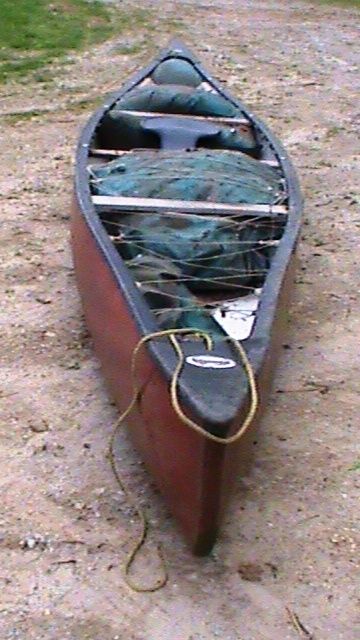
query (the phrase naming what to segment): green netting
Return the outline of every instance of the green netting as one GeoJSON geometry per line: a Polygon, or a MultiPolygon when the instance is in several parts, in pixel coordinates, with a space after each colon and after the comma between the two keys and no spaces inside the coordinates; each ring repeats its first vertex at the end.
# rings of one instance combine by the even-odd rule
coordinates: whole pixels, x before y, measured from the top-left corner
{"type": "Polygon", "coordinates": [[[237,298],[262,285],[274,252],[273,242],[281,237],[283,227],[272,218],[263,217],[246,219],[237,222],[232,219],[188,214],[148,214],[144,213],[124,214],[107,213],[102,220],[112,233],[116,233],[119,240],[115,245],[126,263],[149,306],[153,310],[161,329],[188,327],[209,331],[218,337],[222,332],[211,316],[205,303],[201,304],[196,296],[202,295],[213,296],[225,292],[231,298],[237,298]]]}
{"type": "Polygon", "coordinates": [[[122,254],[125,259],[132,259],[144,254],[156,258],[167,259],[168,268],[181,269],[181,279],[192,292],[232,289],[236,292],[239,288],[256,287],[261,281],[268,267],[272,248],[258,243],[270,239],[275,239],[277,228],[265,223],[250,224],[248,221],[241,224],[222,218],[181,214],[176,215],[156,214],[145,214],[140,216],[135,215],[128,217],[122,231],[122,254]]]}
{"type": "Polygon", "coordinates": [[[220,95],[209,92],[202,89],[195,89],[189,87],[174,85],[160,85],[155,86],[135,88],[115,103],[114,109],[129,109],[141,111],[160,112],[172,114],[189,114],[207,116],[230,117],[241,116],[237,108],[228,100],[220,95]]]}
{"type": "Polygon", "coordinates": [[[224,335],[222,330],[199,303],[196,297],[191,294],[189,290],[182,281],[182,272],[168,260],[151,255],[139,255],[127,261],[127,265],[131,272],[141,292],[149,306],[156,315],[158,323],[160,329],[189,327],[209,332],[216,336],[224,335]]]}
{"type": "MultiPolygon", "coordinates": [[[[210,331],[215,337],[224,334],[197,296],[203,294],[212,296],[224,291],[236,298],[263,284],[274,250],[272,242],[281,236],[282,228],[273,218],[243,219],[239,222],[225,216],[144,213],[118,214],[111,212],[107,221],[105,212],[103,221],[114,233],[114,226],[119,239],[116,244],[146,301],[156,316],[160,329],[188,327],[210,331]]],[[[240,152],[235,154],[225,150],[209,150],[201,148],[191,152],[181,151],[171,152],[152,150],[126,155],[105,165],[90,167],[92,192],[99,195],[173,199],[179,200],[272,205],[282,201],[285,195],[282,180],[277,170],[259,162],[240,152]]],[[[154,89],[139,90],[128,96],[128,102],[118,103],[118,108],[204,114],[211,110],[211,115],[236,115],[234,111],[225,113],[230,104],[219,96],[203,92],[205,98],[192,90],[172,93],[169,87],[159,87],[164,91],[154,95],[154,89]],[[202,100],[216,101],[204,107],[202,100]],[[169,95],[175,98],[169,107],[169,95]],[[194,93],[198,94],[194,103],[194,93]]],[[[157,137],[150,133],[142,131],[141,120],[132,114],[118,114],[115,109],[106,116],[101,126],[101,135],[109,138],[109,142],[114,149],[118,139],[120,148],[157,146],[157,137]]],[[[224,126],[215,143],[238,149],[248,143],[248,151],[255,142],[253,138],[239,137],[239,133],[224,126]]]]}
{"type": "Polygon", "coordinates": [[[273,168],[258,162],[241,153],[234,154],[212,150],[201,150],[191,152],[143,152],[118,159],[104,166],[92,168],[92,184],[93,192],[100,195],[116,195],[147,198],[161,198],[183,200],[195,200],[226,203],[275,204],[282,196],[282,187],[278,172],[273,168]]]}

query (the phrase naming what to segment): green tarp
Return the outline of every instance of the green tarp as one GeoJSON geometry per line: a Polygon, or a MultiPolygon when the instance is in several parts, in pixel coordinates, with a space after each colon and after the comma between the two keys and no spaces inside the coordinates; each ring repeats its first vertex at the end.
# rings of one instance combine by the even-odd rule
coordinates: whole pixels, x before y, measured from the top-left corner
{"type": "Polygon", "coordinates": [[[156,83],[161,85],[172,84],[195,87],[202,83],[203,78],[194,67],[192,64],[182,58],[172,57],[160,63],[155,69],[151,75],[152,80],[156,83]]]}
{"type": "Polygon", "coordinates": [[[157,258],[168,259],[173,267],[181,270],[181,279],[191,292],[212,291],[227,289],[234,289],[235,295],[240,287],[257,287],[268,267],[271,248],[257,244],[268,239],[271,235],[268,224],[259,222],[255,225],[248,221],[242,225],[223,219],[187,214],[168,215],[164,214],[134,214],[126,218],[126,224],[121,227],[122,237],[122,254],[125,259],[132,259],[141,254],[157,258]]]}
{"type": "Polygon", "coordinates": [[[122,157],[103,166],[92,168],[92,185],[94,193],[101,195],[118,195],[134,197],[208,201],[225,203],[274,204],[281,198],[282,188],[279,175],[275,169],[251,159],[244,154],[199,149],[193,152],[180,151],[171,153],[167,152],[146,151],[136,154],[122,157]]]}
{"type": "MultiPolygon", "coordinates": [[[[278,239],[283,229],[270,218],[249,219],[243,218],[236,221],[226,216],[135,212],[131,214],[118,214],[111,212],[108,221],[104,212],[104,221],[120,234],[121,242],[116,245],[149,305],[156,315],[161,328],[192,327],[222,333],[206,309],[201,307],[195,294],[227,290],[230,297],[237,297],[262,284],[274,250],[270,241],[278,239]]],[[[275,204],[284,196],[281,180],[276,169],[260,163],[240,153],[198,150],[191,152],[166,152],[146,151],[118,159],[103,166],[91,167],[93,193],[101,195],[207,201],[219,201],[225,203],[275,204]]]]}
{"type": "Polygon", "coordinates": [[[168,260],[151,255],[143,255],[139,253],[137,256],[127,261],[127,265],[130,270],[135,281],[149,306],[155,314],[160,329],[180,328],[187,327],[209,332],[215,336],[223,335],[221,329],[204,308],[201,307],[196,297],[191,293],[182,280],[182,271],[168,260]]]}
{"type": "Polygon", "coordinates": [[[196,295],[227,291],[228,297],[239,297],[261,285],[267,272],[274,249],[271,241],[279,238],[282,231],[280,226],[265,218],[261,219],[254,224],[251,220],[243,220],[240,225],[228,220],[188,214],[135,214],[119,215],[117,223],[115,214],[111,214],[111,226],[120,236],[121,242],[116,245],[150,307],[155,312],[160,328],[171,328],[190,327],[220,333],[206,308],[200,305],[196,295]]]}
{"type": "Polygon", "coordinates": [[[135,88],[115,103],[114,109],[128,109],[151,112],[159,112],[173,114],[188,114],[206,116],[233,117],[241,117],[241,114],[235,106],[228,100],[220,95],[201,89],[176,85],[155,85],[155,86],[135,88]]]}

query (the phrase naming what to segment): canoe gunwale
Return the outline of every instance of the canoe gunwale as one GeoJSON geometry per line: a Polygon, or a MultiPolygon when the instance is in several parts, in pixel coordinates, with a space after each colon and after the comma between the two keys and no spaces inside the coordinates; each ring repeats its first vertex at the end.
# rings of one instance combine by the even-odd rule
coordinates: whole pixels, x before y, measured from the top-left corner
{"type": "MultiPolygon", "coordinates": [[[[277,160],[286,180],[289,210],[287,223],[264,284],[257,317],[251,337],[243,343],[256,374],[258,373],[266,356],[283,281],[292,255],[295,251],[299,232],[302,209],[302,199],[296,174],[291,162],[281,144],[263,123],[256,118],[242,103],[231,95],[212,78],[188,49],[178,41],[173,41],[153,62],[136,74],[118,91],[110,95],[101,107],[93,114],[84,128],[79,140],[76,156],[75,199],[83,217],[101,253],[108,264],[121,294],[126,300],[129,309],[142,336],[158,331],[155,319],[134,283],[125,265],[104,228],[96,212],[92,201],[86,169],[91,149],[91,142],[95,131],[104,115],[120,97],[124,95],[148,76],[158,64],[171,56],[175,48],[178,52],[178,56],[190,60],[198,72],[228,100],[242,112],[252,125],[268,142],[277,160]]],[[[171,343],[150,342],[147,347],[168,382],[173,374],[174,361],[171,343]]],[[[191,405],[191,389],[180,379],[179,390],[182,398],[187,406],[191,405]]],[[[239,398],[240,405],[245,402],[246,397],[239,398]]]]}

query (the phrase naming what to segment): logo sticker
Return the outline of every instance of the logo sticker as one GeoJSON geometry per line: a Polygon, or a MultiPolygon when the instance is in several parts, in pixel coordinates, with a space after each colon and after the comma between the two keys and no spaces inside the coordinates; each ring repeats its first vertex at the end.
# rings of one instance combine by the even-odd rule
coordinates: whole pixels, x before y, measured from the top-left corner
{"type": "Polygon", "coordinates": [[[193,355],[186,357],[186,362],[195,366],[199,367],[216,369],[220,369],[231,368],[236,366],[236,362],[229,358],[208,355],[193,355]]]}

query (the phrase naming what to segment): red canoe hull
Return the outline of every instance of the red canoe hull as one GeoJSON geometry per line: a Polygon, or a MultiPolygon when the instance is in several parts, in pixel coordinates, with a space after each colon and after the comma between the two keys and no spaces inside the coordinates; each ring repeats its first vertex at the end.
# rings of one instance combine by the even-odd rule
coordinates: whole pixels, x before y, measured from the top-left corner
{"type": "MultiPolygon", "coordinates": [[[[181,422],[172,407],[167,383],[144,347],[138,360],[139,381],[143,388],[140,402],[126,422],[133,441],[175,518],[180,525],[193,553],[201,555],[208,553],[215,542],[225,505],[235,480],[248,472],[254,447],[255,433],[260,415],[259,411],[251,427],[242,439],[234,444],[225,446],[211,441],[194,432],[181,422]]],[[[95,349],[111,394],[121,412],[127,407],[133,395],[133,386],[130,374],[132,354],[141,337],[139,330],[110,267],[84,217],[79,203],[75,198],[72,209],[72,245],[77,282],[82,299],[87,325],[93,338],[95,349]]],[[[286,316],[287,299],[293,278],[294,255],[289,262],[282,288],[282,292],[277,301],[277,312],[265,360],[257,379],[260,399],[259,408],[265,405],[279,337],[283,332],[283,327],[286,316]]],[[[237,416],[238,427],[242,423],[244,416],[244,411],[237,416]]]]}

